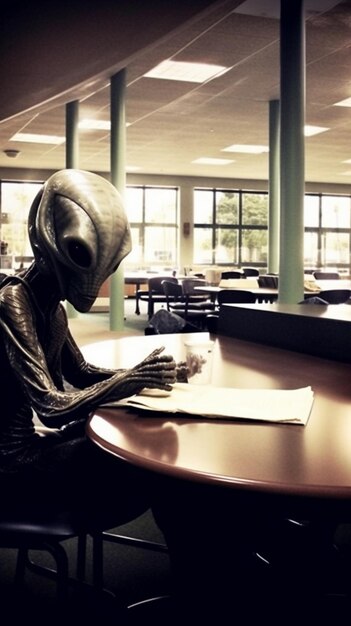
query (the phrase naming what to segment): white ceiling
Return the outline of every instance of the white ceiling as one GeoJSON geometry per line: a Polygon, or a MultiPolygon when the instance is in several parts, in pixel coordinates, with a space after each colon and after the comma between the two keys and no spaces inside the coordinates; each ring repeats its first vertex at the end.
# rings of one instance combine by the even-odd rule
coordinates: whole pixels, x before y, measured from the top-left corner
{"type": "MultiPolygon", "coordinates": [[[[157,44],[132,57],[127,64],[126,116],[127,120],[127,171],[149,174],[165,174],[263,180],[268,178],[268,154],[232,154],[222,151],[227,145],[252,143],[268,146],[268,112],[270,100],[279,99],[279,20],[266,14],[276,15],[279,2],[272,0],[266,3],[249,0],[243,3],[228,0],[218,3],[218,10],[206,12],[187,26],[177,30],[157,44]],[[163,60],[169,58],[178,61],[206,62],[231,67],[227,73],[204,84],[159,80],[143,77],[145,73],[163,60]],[[221,166],[192,164],[199,157],[232,158],[236,162],[221,166]]],[[[351,184],[351,165],[343,162],[351,158],[351,108],[333,106],[339,101],[351,96],[351,2],[306,1],[306,124],[331,128],[326,132],[306,139],[306,154],[305,159],[306,181],[351,184]]],[[[9,141],[13,134],[21,131],[65,136],[65,103],[80,99],[80,118],[92,117],[108,121],[110,90],[108,73],[101,73],[90,82],[78,86],[42,105],[0,121],[0,168],[59,169],[65,167],[65,146],[43,145],[9,141]],[[19,150],[19,156],[13,160],[2,152],[9,148],[19,150]]],[[[104,131],[80,131],[79,167],[100,172],[108,172],[110,168],[109,132],[104,131]]]]}

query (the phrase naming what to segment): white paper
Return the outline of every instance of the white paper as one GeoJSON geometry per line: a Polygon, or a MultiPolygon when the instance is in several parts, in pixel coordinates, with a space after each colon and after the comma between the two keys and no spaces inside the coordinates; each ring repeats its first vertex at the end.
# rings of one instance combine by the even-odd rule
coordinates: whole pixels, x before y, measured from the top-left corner
{"type": "Polygon", "coordinates": [[[213,418],[255,420],[306,425],[312,408],[314,396],[311,386],[292,390],[268,389],[243,389],[223,387],[193,385],[185,383],[176,383],[173,387],[172,392],[166,396],[161,392],[161,396],[140,394],[112,403],[107,406],[120,406],[155,411],[175,413],[186,413],[191,415],[213,418]]]}

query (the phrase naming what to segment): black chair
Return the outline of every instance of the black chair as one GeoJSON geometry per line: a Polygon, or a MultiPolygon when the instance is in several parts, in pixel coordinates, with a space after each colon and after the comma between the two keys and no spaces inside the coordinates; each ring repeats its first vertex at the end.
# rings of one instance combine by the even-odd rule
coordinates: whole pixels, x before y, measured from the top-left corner
{"type": "Polygon", "coordinates": [[[182,285],[178,282],[174,282],[167,279],[162,281],[163,290],[166,297],[166,301],[167,311],[172,311],[176,313],[179,311],[181,312],[185,310],[186,300],[183,291],[182,285]]]}
{"type": "Polygon", "coordinates": [[[183,279],[181,283],[186,307],[189,310],[213,310],[216,308],[214,303],[211,299],[208,294],[199,292],[195,290],[195,287],[206,287],[207,283],[204,279],[189,277],[183,279]]]}
{"type": "Polygon", "coordinates": [[[256,300],[256,296],[253,292],[243,289],[244,290],[238,289],[223,289],[218,292],[217,299],[219,309],[222,304],[227,303],[254,303],[256,300]]]}
{"type": "Polygon", "coordinates": [[[331,289],[327,290],[321,290],[318,297],[325,301],[329,304],[342,304],[350,301],[351,295],[351,290],[345,289],[331,289]]]}
{"type": "Polygon", "coordinates": [[[340,274],[337,272],[319,271],[315,271],[314,270],[313,275],[316,280],[335,280],[340,279],[340,274]]]}
{"type": "MultiPolygon", "coordinates": [[[[206,317],[208,313],[216,309],[216,304],[209,298],[208,294],[195,291],[195,286],[206,286],[206,280],[191,277],[183,279],[182,282],[183,295],[185,304],[183,316],[186,320],[191,323],[202,329],[206,326],[206,317]]],[[[177,312],[179,315],[179,310],[177,312]]]]}
{"type": "MultiPolygon", "coordinates": [[[[107,529],[97,528],[87,520],[83,520],[76,512],[66,511],[36,511],[22,510],[2,510],[0,517],[0,548],[18,550],[14,578],[13,590],[18,593],[18,599],[22,598],[25,587],[25,575],[27,571],[54,581],[56,585],[56,603],[58,611],[65,611],[69,604],[69,592],[71,587],[76,590],[85,591],[85,596],[99,600],[115,599],[115,595],[104,587],[103,562],[103,545],[104,541],[133,546],[147,550],[167,553],[168,549],[165,544],[150,540],[122,535],[107,529]],[[64,545],[64,541],[77,539],[77,550],[75,575],[70,574],[71,568],[64,545]],[[92,582],[87,582],[86,574],[87,540],[89,535],[91,539],[92,582]],[[53,560],[53,566],[45,565],[39,553],[49,553],[53,560]],[[36,561],[32,560],[35,553],[36,561]]],[[[119,608],[123,614],[127,608],[116,604],[115,609],[119,608]]],[[[125,519],[121,518],[121,524],[125,524],[125,519]]]]}
{"type": "MultiPolygon", "coordinates": [[[[169,281],[164,281],[163,285],[167,299],[167,311],[171,312],[184,319],[187,324],[194,329],[194,332],[200,328],[203,328],[207,313],[215,309],[215,303],[211,302],[205,295],[199,294],[199,296],[194,295],[194,300],[192,300],[192,290],[188,294],[184,292],[182,284],[175,284],[169,281]]],[[[185,331],[183,332],[190,332],[190,330],[185,331]]]]}
{"type": "Polygon", "coordinates": [[[276,289],[278,288],[278,283],[279,281],[278,276],[271,274],[266,274],[258,277],[258,283],[259,287],[276,289]]]}
{"type": "Polygon", "coordinates": [[[221,274],[221,279],[225,280],[228,279],[239,279],[244,277],[242,272],[240,271],[223,271],[221,274]]]}
{"type": "Polygon", "coordinates": [[[243,267],[242,270],[244,277],[258,277],[259,275],[259,271],[257,268],[247,267],[243,267]]]}
{"type": "Polygon", "coordinates": [[[218,324],[220,313],[220,309],[223,304],[228,303],[254,303],[256,300],[256,296],[254,293],[247,290],[233,289],[223,289],[218,292],[217,298],[218,306],[218,311],[211,313],[207,315],[206,322],[207,330],[211,333],[216,333],[218,329],[218,324]]]}
{"type": "MultiPolygon", "coordinates": [[[[56,593],[57,607],[64,610],[69,597],[70,587],[86,590],[98,597],[102,594],[114,597],[112,593],[104,588],[103,559],[103,540],[126,545],[133,545],[149,550],[168,552],[165,544],[140,538],[128,537],[111,531],[111,516],[104,523],[102,513],[97,510],[97,516],[91,515],[88,520],[80,511],[56,508],[52,510],[45,504],[45,494],[43,494],[43,508],[16,505],[2,497],[0,516],[0,548],[17,550],[17,556],[14,577],[14,589],[20,592],[25,588],[25,572],[29,571],[53,580],[56,585],[56,593]],[[71,574],[71,568],[63,543],[71,538],[77,541],[75,576],[71,574]],[[86,578],[87,540],[90,535],[92,542],[92,583],[88,583],[86,578]],[[52,556],[53,563],[51,567],[38,560],[33,560],[33,554],[46,553],[52,556]]],[[[40,436],[52,436],[52,430],[35,423],[35,428],[40,436]]],[[[124,525],[127,521],[121,508],[120,524],[124,525]]],[[[118,520],[114,518],[115,530],[118,526],[118,520]]]]}
{"type": "MultiPolygon", "coordinates": [[[[58,513],[42,512],[24,510],[8,511],[4,510],[0,518],[0,547],[18,549],[14,583],[18,589],[23,588],[25,580],[25,573],[27,568],[37,573],[55,579],[56,583],[56,593],[57,601],[61,603],[68,599],[69,585],[74,581],[69,576],[68,558],[62,543],[68,539],[77,538],[78,542],[76,571],[77,575],[75,582],[84,582],[86,538],[89,530],[87,526],[78,521],[72,513],[64,511],[58,513]],[[53,557],[56,569],[51,568],[33,563],[28,556],[31,550],[47,552],[53,557]]],[[[97,580],[94,569],[93,578],[97,580]]]]}
{"type": "Polygon", "coordinates": [[[148,283],[148,290],[138,289],[136,293],[136,311],[139,311],[139,301],[146,301],[148,305],[148,317],[150,320],[154,312],[154,303],[162,303],[166,304],[166,296],[162,284],[164,280],[166,280],[177,283],[178,279],[176,277],[166,276],[162,276],[158,275],[149,278],[148,283]]]}

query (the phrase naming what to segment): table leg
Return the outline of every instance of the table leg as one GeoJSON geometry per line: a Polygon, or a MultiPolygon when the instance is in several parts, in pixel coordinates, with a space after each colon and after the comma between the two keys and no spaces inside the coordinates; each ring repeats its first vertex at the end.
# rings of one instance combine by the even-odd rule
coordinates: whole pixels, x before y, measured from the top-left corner
{"type": "Polygon", "coordinates": [[[140,313],[139,303],[138,292],[141,283],[136,282],[135,285],[135,300],[136,304],[135,309],[135,314],[139,315],[140,313]]]}

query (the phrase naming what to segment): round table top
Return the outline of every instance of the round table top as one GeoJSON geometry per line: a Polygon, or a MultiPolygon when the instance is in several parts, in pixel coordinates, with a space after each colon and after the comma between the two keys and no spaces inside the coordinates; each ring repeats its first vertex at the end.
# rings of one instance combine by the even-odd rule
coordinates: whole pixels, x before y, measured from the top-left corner
{"type": "MultiPolygon", "coordinates": [[[[338,501],[351,498],[351,365],[222,336],[215,336],[212,385],[253,389],[295,389],[310,385],[314,392],[314,402],[307,425],[247,421],[150,414],[141,415],[122,409],[99,407],[88,421],[88,434],[93,441],[109,452],[137,466],[182,479],[221,485],[241,490],[301,497],[326,498],[338,501]]],[[[184,342],[190,334],[165,335],[128,337],[89,345],[82,350],[87,360],[108,367],[130,367],[144,358],[152,349],[161,345],[179,361],[184,358],[184,342]]]]}

